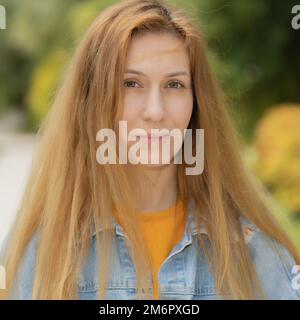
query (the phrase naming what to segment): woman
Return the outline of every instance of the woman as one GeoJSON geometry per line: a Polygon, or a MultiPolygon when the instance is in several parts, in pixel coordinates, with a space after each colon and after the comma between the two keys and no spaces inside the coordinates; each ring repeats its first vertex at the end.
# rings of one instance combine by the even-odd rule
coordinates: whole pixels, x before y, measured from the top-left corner
{"type": "MultiPolygon", "coordinates": [[[[300,293],[294,285],[295,279],[292,269],[300,260],[293,244],[272,217],[267,199],[243,166],[238,150],[236,135],[227,113],[224,100],[211,73],[206,56],[205,42],[199,30],[181,10],[157,0],[131,0],[120,2],[101,13],[88,30],[77,50],[53,106],[39,130],[40,142],[15,228],[11,233],[5,263],[7,275],[7,295],[13,299],[273,299],[300,299],[300,293]],[[144,129],[147,136],[137,135],[144,147],[150,147],[150,156],[159,154],[159,163],[99,163],[99,143],[95,140],[99,129],[109,128],[118,133],[120,121],[125,121],[129,130],[144,129]],[[149,135],[151,129],[164,129],[182,132],[189,128],[193,134],[193,151],[197,152],[195,129],[203,129],[205,134],[204,170],[199,174],[189,175],[185,172],[191,163],[176,163],[170,152],[170,162],[163,162],[154,141],[162,145],[164,140],[149,135]]],[[[177,155],[187,143],[182,138],[180,147],[171,139],[177,155]]],[[[116,145],[124,143],[126,136],[121,134],[116,145]]],[[[128,140],[127,151],[133,146],[133,141],[128,140]]]]}

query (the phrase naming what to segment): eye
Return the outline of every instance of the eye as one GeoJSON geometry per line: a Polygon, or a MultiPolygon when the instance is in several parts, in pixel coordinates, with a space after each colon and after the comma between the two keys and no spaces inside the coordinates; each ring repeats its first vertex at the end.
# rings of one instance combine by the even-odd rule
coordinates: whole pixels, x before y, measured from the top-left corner
{"type": "Polygon", "coordinates": [[[175,88],[177,87],[171,87],[177,89],[184,88],[184,85],[181,83],[177,81],[173,81],[173,82],[168,83],[171,84],[176,84],[182,86],[180,87],[175,88]]]}
{"type": "Polygon", "coordinates": [[[125,88],[126,87],[134,88],[136,86],[134,85],[138,83],[137,82],[133,80],[128,80],[124,81],[125,88]],[[125,85],[128,84],[130,85],[125,85]]]}
{"type": "MultiPolygon", "coordinates": [[[[136,81],[132,80],[125,80],[124,83],[125,87],[132,88],[133,88],[137,87],[138,83],[136,81]]],[[[176,89],[184,88],[184,85],[178,81],[172,81],[174,82],[170,82],[169,84],[173,84],[177,85],[177,88],[176,86],[174,87],[170,87],[176,89]],[[179,85],[179,88],[178,86],[179,85]]]]}

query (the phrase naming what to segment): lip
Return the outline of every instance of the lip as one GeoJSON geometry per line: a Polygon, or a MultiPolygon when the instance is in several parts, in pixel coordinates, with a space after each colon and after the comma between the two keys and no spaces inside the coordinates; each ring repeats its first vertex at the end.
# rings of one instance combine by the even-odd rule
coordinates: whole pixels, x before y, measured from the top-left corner
{"type": "Polygon", "coordinates": [[[158,141],[161,141],[170,135],[161,135],[157,136],[151,135],[139,135],[141,136],[137,136],[143,139],[148,140],[148,142],[160,140],[158,141]]]}

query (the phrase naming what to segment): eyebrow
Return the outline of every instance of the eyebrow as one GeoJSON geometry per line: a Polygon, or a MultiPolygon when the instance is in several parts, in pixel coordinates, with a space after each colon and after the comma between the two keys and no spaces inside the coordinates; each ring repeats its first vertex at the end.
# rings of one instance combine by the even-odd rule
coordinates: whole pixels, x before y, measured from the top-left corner
{"type": "MultiPolygon", "coordinates": [[[[191,75],[188,72],[184,71],[175,71],[177,72],[173,72],[169,74],[165,75],[165,77],[172,77],[180,75],[184,75],[189,77],[191,75]]],[[[131,69],[127,69],[126,71],[125,69],[125,73],[130,73],[139,75],[146,76],[143,72],[131,69]]]]}

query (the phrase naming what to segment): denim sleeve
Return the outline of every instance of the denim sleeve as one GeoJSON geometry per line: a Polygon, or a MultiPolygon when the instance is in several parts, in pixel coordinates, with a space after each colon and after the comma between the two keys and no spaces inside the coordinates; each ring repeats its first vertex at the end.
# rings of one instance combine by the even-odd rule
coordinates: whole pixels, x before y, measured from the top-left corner
{"type": "Polygon", "coordinates": [[[9,299],[14,300],[32,300],[32,294],[33,282],[35,271],[36,252],[37,246],[37,236],[38,235],[34,234],[28,244],[21,259],[17,272],[16,277],[15,277],[9,299]]]}
{"type": "Polygon", "coordinates": [[[251,239],[248,243],[256,270],[264,289],[266,295],[266,299],[273,300],[300,300],[300,270],[296,264],[294,257],[291,254],[280,242],[268,236],[261,231],[256,229],[251,239]]]}

